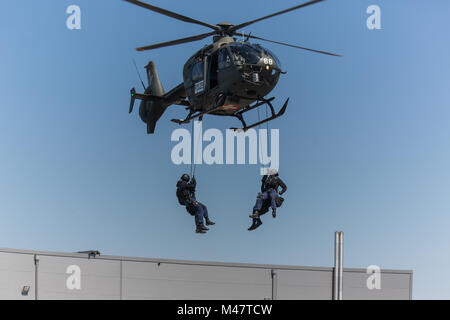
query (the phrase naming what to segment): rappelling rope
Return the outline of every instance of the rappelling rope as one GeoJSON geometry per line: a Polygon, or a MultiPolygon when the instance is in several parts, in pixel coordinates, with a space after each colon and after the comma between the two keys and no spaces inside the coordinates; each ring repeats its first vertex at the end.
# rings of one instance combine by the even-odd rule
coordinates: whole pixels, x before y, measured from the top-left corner
{"type": "MultiPolygon", "coordinates": [[[[261,129],[261,125],[262,124],[258,125],[258,132],[259,148],[259,158],[262,162],[262,142],[259,134],[261,129]]],[[[261,120],[260,112],[259,108],[257,108],[258,118],[258,122],[262,121],[261,120]]],[[[265,169],[265,165],[266,164],[262,163],[264,169],[265,169]]]]}
{"type": "Polygon", "coordinates": [[[194,158],[194,121],[192,121],[191,138],[191,160],[190,173],[191,178],[193,175],[194,158]]]}
{"type": "MultiPolygon", "coordinates": [[[[269,147],[269,121],[267,121],[266,124],[266,140],[267,148],[266,152],[268,153],[269,147]]],[[[266,120],[268,117],[268,106],[266,103],[266,120]]]]}
{"type": "MultiPolygon", "coordinates": [[[[199,149],[202,149],[199,147],[201,140],[202,136],[202,132],[199,132],[198,138],[197,141],[197,145],[198,147],[196,151],[195,149],[195,156],[194,161],[195,163],[195,158],[196,160],[198,155],[199,149]]],[[[195,177],[196,164],[194,163],[192,176],[195,177]]]]}
{"type": "MultiPolygon", "coordinates": [[[[269,125],[267,120],[266,125],[266,142],[267,148],[266,152],[268,152],[269,146],[269,125]]],[[[259,139],[259,155],[261,161],[262,159],[262,146],[261,139],[257,138],[259,139]]],[[[259,108],[257,108],[258,118],[258,122],[262,121],[261,120],[259,108]]],[[[268,117],[268,107],[266,103],[266,120],[268,117]]],[[[266,166],[263,162],[263,168],[266,172],[266,166]]],[[[261,125],[262,124],[258,125],[258,131],[260,130],[261,126],[261,125]]],[[[258,133],[259,136],[259,131],[258,133]]]]}
{"type": "Polygon", "coordinates": [[[199,145],[201,141],[201,136],[202,136],[201,132],[199,133],[197,141],[197,145],[198,147],[196,151],[194,141],[195,141],[194,132],[194,126],[195,120],[192,121],[191,138],[191,170],[190,168],[191,177],[194,177],[195,175],[196,167],[195,160],[197,159],[199,150],[200,149],[199,145]]]}

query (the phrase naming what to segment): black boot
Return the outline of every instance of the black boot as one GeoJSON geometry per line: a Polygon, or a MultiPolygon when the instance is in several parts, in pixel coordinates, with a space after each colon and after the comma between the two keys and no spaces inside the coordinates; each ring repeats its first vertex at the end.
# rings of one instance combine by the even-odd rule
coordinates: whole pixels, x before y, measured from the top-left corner
{"type": "Polygon", "coordinates": [[[272,215],[274,219],[276,216],[276,209],[274,208],[272,208],[272,215]]]}
{"type": "Polygon", "coordinates": [[[262,223],[262,222],[260,218],[256,218],[258,219],[253,219],[253,223],[252,224],[248,229],[250,231],[254,230],[263,224],[262,223]]]}
{"type": "Polygon", "coordinates": [[[202,224],[198,224],[196,227],[196,231],[195,232],[197,233],[204,234],[207,232],[203,229],[202,228],[202,224]]]}
{"type": "Polygon", "coordinates": [[[200,227],[201,229],[205,231],[209,230],[209,228],[205,227],[206,226],[202,223],[201,222],[200,227]]]}
{"type": "Polygon", "coordinates": [[[207,226],[211,225],[215,225],[215,222],[212,221],[208,218],[205,219],[206,223],[207,226]]]}
{"type": "Polygon", "coordinates": [[[259,219],[259,212],[258,210],[254,210],[253,214],[248,217],[255,219],[259,219]]]}

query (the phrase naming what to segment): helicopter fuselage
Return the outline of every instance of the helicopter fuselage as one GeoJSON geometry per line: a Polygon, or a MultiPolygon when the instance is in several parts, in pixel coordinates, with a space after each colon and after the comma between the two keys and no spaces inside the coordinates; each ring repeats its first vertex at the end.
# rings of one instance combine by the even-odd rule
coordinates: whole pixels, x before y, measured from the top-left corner
{"type": "Polygon", "coordinates": [[[237,42],[231,37],[218,37],[214,43],[205,47],[194,54],[185,64],[183,70],[183,77],[186,94],[192,112],[214,110],[209,114],[220,115],[231,115],[255,101],[259,100],[272,91],[277,84],[281,70],[280,62],[276,56],[268,50],[259,45],[246,42],[237,42]]]}

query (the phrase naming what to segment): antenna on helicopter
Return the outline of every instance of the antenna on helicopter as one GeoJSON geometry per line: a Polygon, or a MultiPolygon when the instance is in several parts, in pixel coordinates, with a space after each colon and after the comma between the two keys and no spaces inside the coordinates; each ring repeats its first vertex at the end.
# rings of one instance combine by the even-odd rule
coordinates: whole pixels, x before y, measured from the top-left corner
{"type": "Polygon", "coordinates": [[[144,91],[145,91],[146,88],[145,87],[144,83],[142,79],[139,71],[136,64],[135,59],[133,59],[133,63],[135,67],[137,73],[143,87],[144,91]]]}
{"type": "Polygon", "coordinates": [[[251,32],[247,35],[246,36],[246,37],[244,41],[247,42],[248,42],[248,41],[251,36],[251,32]]]}

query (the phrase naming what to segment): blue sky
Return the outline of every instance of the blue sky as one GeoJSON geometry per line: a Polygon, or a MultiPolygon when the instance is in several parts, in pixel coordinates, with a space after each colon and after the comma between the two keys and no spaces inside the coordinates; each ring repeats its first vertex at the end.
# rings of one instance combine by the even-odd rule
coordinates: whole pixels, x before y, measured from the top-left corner
{"type": "MultiPolygon", "coordinates": [[[[286,201],[275,220],[266,216],[262,228],[248,233],[249,215],[259,188],[259,165],[198,166],[197,198],[206,204],[217,225],[205,237],[194,234],[193,219],[178,205],[175,195],[175,182],[189,167],[172,165],[170,135],[178,126],[167,120],[185,116],[180,107],[170,108],[158,123],[155,135],[148,135],[136,112],[128,116],[129,88],[140,86],[132,61],[136,60],[141,72],[149,60],[155,61],[164,87],[168,90],[182,81],[182,66],[188,57],[212,39],[143,53],[134,52],[135,47],[207,32],[206,28],[177,21],[117,0],[28,1],[4,1],[0,2],[0,108],[0,247],[65,251],[97,249],[106,254],[184,259],[322,266],[332,266],[334,230],[345,231],[344,267],[364,267],[375,264],[383,268],[410,269],[414,271],[414,298],[450,299],[450,217],[450,79],[450,43],[448,39],[449,1],[383,0],[331,0],[248,27],[243,30],[259,36],[343,54],[343,59],[323,56],[276,45],[261,43],[277,54],[288,73],[282,77],[274,91],[279,107],[286,97],[291,97],[286,115],[271,123],[269,127],[280,129],[280,174],[288,186],[286,201]],[[377,3],[382,9],[382,29],[371,31],[366,28],[366,7],[377,3]],[[68,30],[66,8],[72,4],[80,5],[82,13],[82,30],[68,30]]],[[[213,24],[224,21],[239,23],[296,5],[298,1],[168,1],[156,0],[151,3],[213,24]]],[[[224,130],[238,124],[234,118],[205,117],[203,126],[224,130]]]]}

